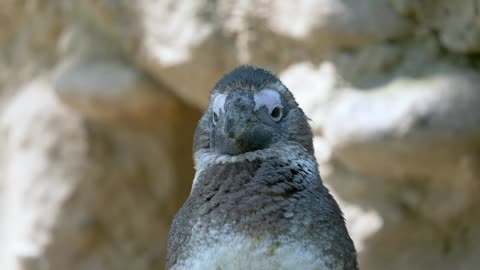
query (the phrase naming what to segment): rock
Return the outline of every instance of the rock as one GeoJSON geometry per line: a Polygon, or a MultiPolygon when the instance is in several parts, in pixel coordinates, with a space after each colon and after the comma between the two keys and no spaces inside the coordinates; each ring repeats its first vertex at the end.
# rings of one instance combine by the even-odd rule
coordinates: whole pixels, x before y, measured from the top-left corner
{"type": "Polygon", "coordinates": [[[400,178],[405,176],[436,177],[452,172],[456,161],[478,146],[478,136],[480,132],[480,111],[476,110],[480,105],[480,96],[477,86],[480,81],[480,77],[474,71],[448,66],[438,66],[432,70],[414,79],[398,79],[380,88],[372,89],[367,92],[355,90],[345,90],[328,112],[329,116],[323,128],[326,137],[332,146],[338,159],[353,168],[378,177],[391,176],[400,178]],[[392,160],[391,166],[387,165],[384,155],[388,155],[398,158],[392,160]],[[348,160],[355,160],[363,164],[356,167],[348,160]],[[374,160],[384,160],[381,168],[374,160]],[[425,161],[423,166],[418,166],[419,159],[425,161]],[[394,164],[401,164],[401,169],[394,164]],[[425,152],[425,156],[418,155],[425,152]],[[372,164],[366,165],[371,160],[372,164]]]}
{"type": "Polygon", "coordinates": [[[185,145],[183,136],[190,139],[195,122],[185,118],[185,112],[175,116],[176,125],[165,130],[155,128],[149,132],[109,126],[85,120],[80,114],[61,103],[55,95],[48,80],[44,79],[32,83],[19,93],[3,114],[3,131],[6,136],[6,158],[8,163],[4,193],[6,212],[2,219],[7,221],[2,229],[2,256],[0,260],[4,269],[82,269],[89,268],[116,269],[125,267],[139,269],[157,269],[163,267],[169,223],[173,215],[184,200],[191,182],[193,165],[190,158],[185,158],[191,150],[191,145],[185,145]],[[178,132],[179,134],[166,136],[160,133],[178,132]],[[180,138],[182,143],[174,142],[180,138]]]}
{"type": "Polygon", "coordinates": [[[329,0],[312,0],[303,2],[293,1],[285,1],[273,2],[269,13],[276,16],[268,16],[268,20],[273,31],[286,35],[293,38],[308,40],[309,39],[322,39],[323,43],[330,44],[331,47],[340,47],[344,46],[353,47],[387,39],[397,39],[408,34],[411,28],[408,20],[400,16],[387,1],[379,0],[358,1],[350,0],[343,0],[339,1],[329,0]],[[373,14],[377,15],[374,17],[370,16],[373,14]]]}
{"type": "Polygon", "coordinates": [[[314,135],[322,135],[322,123],[326,120],[327,114],[325,114],[326,106],[334,94],[335,90],[340,83],[341,85],[341,78],[339,78],[334,65],[329,62],[324,62],[318,67],[313,66],[312,64],[303,62],[290,66],[282,72],[279,76],[283,83],[292,91],[295,96],[296,100],[304,111],[307,113],[310,118],[315,120],[312,126],[314,135]]]}
{"type": "Polygon", "coordinates": [[[469,207],[462,214],[449,221],[449,225],[443,224],[441,225],[435,224],[414,215],[409,216],[395,223],[391,223],[387,224],[372,237],[370,237],[364,249],[360,258],[360,264],[367,269],[381,269],[387,265],[390,265],[392,269],[398,270],[407,268],[416,270],[425,269],[431,267],[435,269],[460,269],[465,270],[476,269],[478,263],[478,259],[475,255],[479,250],[478,245],[475,244],[480,238],[479,232],[474,227],[479,221],[478,211],[469,207]],[[383,243],[389,243],[389,247],[382,246],[383,243]]]}
{"type": "Polygon", "coordinates": [[[47,83],[41,79],[29,86],[13,100],[2,116],[2,130],[5,136],[5,158],[8,162],[5,174],[4,193],[5,205],[4,225],[2,229],[2,256],[0,261],[3,269],[22,269],[27,261],[34,258],[42,259],[46,248],[52,239],[52,230],[55,224],[62,206],[73,192],[80,177],[74,173],[87,170],[88,165],[85,161],[88,149],[85,139],[86,134],[80,131],[82,123],[80,118],[56,101],[47,83]]]}
{"type": "Polygon", "coordinates": [[[53,2],[37,1],[20,2],[13,0],[7,0],[0,3],[0,18],[2,26],[0,33],[0,69],[5,71],[0,73],[0,82],[1,94],[4,96],[11,96],[16,89],[25,82],[36,76],[52,66],[55,62],[56,58],[57,43],[60,38],[61,32],[64,22],[62,19],[60,6],[53,2]]]}
{"type": "Polygon", "coordinates": [[[478,6],[479,2],[475,0],[449,1],[448,0],[436,1],[423,0],[419,1],[405,0],[392,0],[394,6],[401,12],[409,16],[413,16],[419,21],[421,25],[434,32],[437,33],[439,39],[448,50],[458,53],[474,53],[480,51],[480,35],[478,6]]]}
{"type": "Polygon", "coordinates": [[[54,87],[60,98],[79,111],[98,121],[112,122],[124,125],[128,124],[137,126],[148,125],[156,121],[165,122],[172,121],[168,113],[175,112],[180,105],[179,101],[164,89],[153,81],[150,77],[140,72],[127,63],[117,58],[94,58],[82,57],[81,59],[66,62],[58,66],[55,74],[54,87]]]}

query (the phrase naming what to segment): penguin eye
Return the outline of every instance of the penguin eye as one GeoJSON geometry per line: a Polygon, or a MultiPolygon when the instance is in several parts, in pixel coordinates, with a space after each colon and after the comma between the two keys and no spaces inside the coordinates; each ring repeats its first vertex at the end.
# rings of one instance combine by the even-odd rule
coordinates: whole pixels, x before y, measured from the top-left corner
{"type": "Polygon", "coordinates": [[[226,96],[223,94],[219,94],[214,98],[212,108],[213,112],[212,121],[214,125],[218,122],[221,112],[224,111],[224,107],[225,101],[226,96]]]}
{"type": "Polygon", "coordinates": [[[276,107],[272,110],[270,114],[273,120],[275,121],[279,121],[281,119],[282,115],[282,111],[280,107],[278,106],[276,107]]]}
{"type": "Polygon", "coordinates": [[[255,93],[255,109],[257,110],[264,106],[265,106],[271,118],[275,121],[279,121],[283,116],[283,112],[282,99],[280,93],[272,89],[267,88],[255,93]]]}

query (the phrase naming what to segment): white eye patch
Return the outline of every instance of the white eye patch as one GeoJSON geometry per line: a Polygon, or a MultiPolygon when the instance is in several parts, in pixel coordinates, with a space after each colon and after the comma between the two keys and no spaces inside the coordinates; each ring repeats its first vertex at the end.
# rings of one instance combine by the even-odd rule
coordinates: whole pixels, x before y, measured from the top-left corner
{"type": "Polygon", "coordinates": [[[269,112],[270,112],[277,107],[283,108],[281,101],[281,97],[279,93],[277,91],[269,89],[264,89],[259,92],[255,93],[254,97],[255,105],[255,110],[257,110],[262,106],[266,106],[269,112]]]}
{"type": "Polygon", "coordinates": [[[283,107],[280,94],[276,91],[271,89],[264,89],[259,92],[255,93],[254,97],[255,105],[255,110],[257,110],[264,106],[267,108],[269,114],[271,114],[272,118],[276,121],[278,121],[282,116],[282,111],[283,107]]]}
{"type": "Polygon", "coordinates": [[[217,117],[219,116],[221,111],[224,111],[224,107],[225,103],[226,95],[222,94],[218,94],[214,99],[212,107],[214,115],[217,117]]]}

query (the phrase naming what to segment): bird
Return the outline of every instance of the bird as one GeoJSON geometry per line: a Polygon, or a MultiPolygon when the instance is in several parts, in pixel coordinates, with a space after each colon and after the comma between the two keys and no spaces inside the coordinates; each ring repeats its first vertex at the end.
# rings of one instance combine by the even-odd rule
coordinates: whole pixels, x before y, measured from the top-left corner
{"type": "Polygon", "coordinates": [[[287,87],[271,72],[258,66],[242,65],[225,74],[212,89],[208,108],[199,121],[194,136],[194,162],[196,171],[189,196],[171,223],[167,250],[166,269],[176,270],[189,269],[210,269],[214,270],[247,269],[358,270],[356,250],[347,230],[341,209],[321,179],[314,153],[313,136],[307,117],[287,87]]]}

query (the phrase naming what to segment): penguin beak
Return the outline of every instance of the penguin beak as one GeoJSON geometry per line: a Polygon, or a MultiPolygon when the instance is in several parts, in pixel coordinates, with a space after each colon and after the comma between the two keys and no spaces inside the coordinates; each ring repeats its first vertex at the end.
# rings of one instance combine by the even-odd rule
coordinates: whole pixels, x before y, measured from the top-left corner
{"type": "Polygon", "coordinates": [[[254,97],[247,90],[236,90],[230,94],[226,101],[224,109],[223,119],[219,121],[220,125],[215,130],[215,139],[216,148],[222,153],[234,155],[265,148],[270,144],[272,135],[272,130],[267,126],[259,121],[257,114],[256,116],[254,97]]]}
{"type": "Polygon", "coordinates": [[[242,104],[238,104],[238,105],[231,108],[226,112],[225,116],[225,120],[223,126],[223,132],[225,135],[227,137],[234,140],[238,140],[244,138],[248,135],[249,131],[248,127],[248,123],[253,122],[253,114],[251,110],[248,106],[242,106],[242,104]]]}

